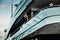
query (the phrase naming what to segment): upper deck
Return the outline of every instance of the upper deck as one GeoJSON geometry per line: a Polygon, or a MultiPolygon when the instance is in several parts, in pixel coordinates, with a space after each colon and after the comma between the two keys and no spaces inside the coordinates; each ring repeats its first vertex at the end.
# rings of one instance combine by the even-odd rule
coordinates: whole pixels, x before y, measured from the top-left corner
{"type": "MultiPolygon", "coordinates": [[[[60,22],[60,7],[57,7],[53,8],[49,8],[41,11],[35,16],[25,24],[23,24],[22,28],[12,36],[12,38],[17,36],[17,38],[20,37],[20,39],[21,39],[34,32],[39,29],[40,29],[44,26],[49,24],[56,23],[60,22]]],[[[43,34],[43,33],[42,32],[42,34],[43,34]]]]}

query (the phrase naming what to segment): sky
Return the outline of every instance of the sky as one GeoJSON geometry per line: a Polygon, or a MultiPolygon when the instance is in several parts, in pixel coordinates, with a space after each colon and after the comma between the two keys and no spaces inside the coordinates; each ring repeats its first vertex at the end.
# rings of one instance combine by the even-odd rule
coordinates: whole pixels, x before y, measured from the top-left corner
{"type": "MultiPolygon", "coordinates": [[[[4,31],[5,28],[7,28],[7,24],[8,25],[11,18],[11,0],[4,0],[0,0],[0,31],[4,31]]],[[[12,0],[13,1],[13,5],[18,4],[20,0],[12,0]]],[[[16,8],[14,5],[13,7],[14,11],[16,8]]]]}

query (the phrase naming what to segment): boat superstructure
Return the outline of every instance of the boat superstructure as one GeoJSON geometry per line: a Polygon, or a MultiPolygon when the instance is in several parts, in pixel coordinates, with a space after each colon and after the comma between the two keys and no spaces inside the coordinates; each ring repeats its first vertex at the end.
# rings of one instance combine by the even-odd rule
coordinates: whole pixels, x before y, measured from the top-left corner
{"type": "Polygon", "coordinates": [[[42,34],[55,34],[59,33],[59,30],[60,26],[59,28],[60,22],[60,4],[59,6],[60,2],[59,0],[48,0],[50,1],[46,0],[45,1],[43,0],[24,0],[20,1],[20,2],[15,11],[13,14],[13,15],[10,22],[8,31],[6,40],[8,37],[9,39],[9,34],[12,40],[25,40],[23,39],[27,40],[32,37],[42,34]],[[25,19],[24,18],[24,14],[27,13],[29,17],[29,20],[28,21],[24,21],[25,19]],[[52,3],[54,5],[51,6],[48,4],[52,3]]]}

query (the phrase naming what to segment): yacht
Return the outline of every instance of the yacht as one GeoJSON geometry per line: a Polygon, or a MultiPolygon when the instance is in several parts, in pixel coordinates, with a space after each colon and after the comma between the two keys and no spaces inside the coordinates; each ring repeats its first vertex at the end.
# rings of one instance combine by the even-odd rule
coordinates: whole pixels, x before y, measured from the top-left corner
{"type": "Polygon", "coordinates": [[[60,0],[21,0],[20,3],[15,7],[17,7],[13,14],[13,16],[11,18],[9,25],[8,24],[7,35],[6,40],[9,38],[11,38],[11,40],[42,40],[42,39],[46,40],[48,38],[44,39],[44,37],[41,37],[45,34],[59,34],[60,33],[59,29],[60,31],[60,0]],[[28,16],[28,20],[25,20],[24,16],[25,14],[26,12],[28,16]]]}

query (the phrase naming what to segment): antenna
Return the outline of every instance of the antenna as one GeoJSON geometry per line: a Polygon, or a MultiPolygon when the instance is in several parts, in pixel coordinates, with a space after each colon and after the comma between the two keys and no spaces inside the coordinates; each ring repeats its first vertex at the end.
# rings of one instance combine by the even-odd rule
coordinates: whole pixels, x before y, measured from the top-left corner
{"type": "Polygon", "coordinates": [[[11,18],[13,15],[13,4],[12,0],[11,1],[11,18]]]}

